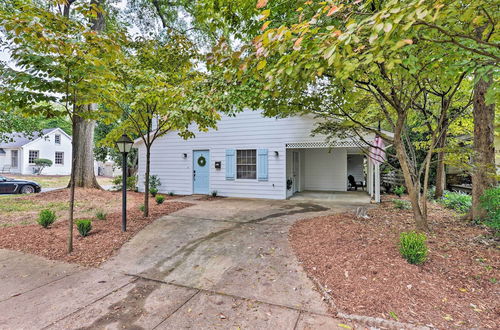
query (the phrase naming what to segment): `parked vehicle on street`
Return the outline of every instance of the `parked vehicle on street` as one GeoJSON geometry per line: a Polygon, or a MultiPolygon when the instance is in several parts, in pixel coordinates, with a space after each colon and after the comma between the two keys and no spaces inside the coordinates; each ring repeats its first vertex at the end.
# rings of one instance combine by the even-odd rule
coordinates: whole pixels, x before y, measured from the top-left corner
{"type": "Polygon", "coordinates": [[[13,179],[2,176],[0,176],[0,194],[20,194],[39,193],[41,190],[41,185],[33,181],[18,179],[13,179]]]}

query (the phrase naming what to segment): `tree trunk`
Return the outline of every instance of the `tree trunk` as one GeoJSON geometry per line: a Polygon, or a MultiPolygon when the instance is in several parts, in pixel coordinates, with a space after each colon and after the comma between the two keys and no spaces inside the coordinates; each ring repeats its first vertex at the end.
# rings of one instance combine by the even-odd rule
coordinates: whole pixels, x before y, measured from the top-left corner
{"type": "MultiPolygon", "coordinates": [[[[73,250],[73,224],[74,212],[75,190],[75,179],[74,174],[75,176],[75,171],[71,171],[70,184],[69,182],[70,188],[69,215],[68,224],[67,253],[70,254],[73,250]]],[[[75,140],[72,140],[72,168],[75,168],[76,164],[76,145],[75,140]]],[[[75,127],[75,122],[73,119],[72,125],[74,131],[75,127]]]]}
{"type": "Polygon", "coordinates": [[[492,82],[492,75],[490,74],[486,77],[487,81],[483,78],[479,79],[474,87],[473,104],[474,133],[472,183],[472,207],[470,215],[472,219],[480,219],[486,216],[486,212],[480,205],[480,198],[486,189],[496,185],[495,172],[494,130],[495,108],[495,104],[487,105],[485,101],[485,95],[492,82]]]}
{"type": "MultiPolygon", "coordinates": [[[[76,153],[73,154],[76,159],[76,164],[72,168],[72,176],[77,187],[102,189],[101,188],[96,179],[94,169],[94,156],[93,152],[94,146],[94,135],[95,121],[82,118],[75,113],[73,120],[75,123],[73,133],[73,142],[76,146],[76,153]]],[[[104,28],[104,17],[102,9],[106,0],[91,0],[91,4],[101,9],[95,18],[91,20],[92,25],[91,29],[98,32],[102,31],[104,28]]],[[[97,104],[89,104],[84,111],[93,111],[97,109],[97,104]]]]}
{"type": "MultiPolygon", "coordinates": [[[[436,187],[434,197],[436,199],[442,198],[445,188],[446,190],[446,182],[445,159],[445,154],[444,150],[446,143],[446,138],[447,132],[441,132],[442,134],[438,141],[437,147],[439,151],[437,153],[436,177],[436,187]]],[[[447,122],[444,122],[443,126],[447,125],[447,122]]]]}
{"type": "Polygon", "coordinates": [[[94,161],[93,146],[95,122],[96,121],[84,119],[77,115],[74,115],[73,119],[74,123],[73,136],[73,145],[74,143],[73,157],[75,158],[74,165],[72,168],[72,177],[75,183],[76,187],[91,188],[101,189],[96,179],[94,169],[94,161]]]}
{"type": "Polygon", "coordinates": [[[398,127],[396,127],[394,138],[394,145],[397,157],[401,167],[411,204],[414,215],[415,224],[417,231],[429,231],[429,229],[426,216],[422,211],[420,204],[420,185],[418,180],[413,180],[408,162],[408,157],[401,138],[401,132],[404,121],[399,118],[398,121],[398,127]]]}
{"type": "MultiPolygon", "coordinates": [[[[445,155],[444,151],[439,151],[437,154],[436,180],[436,188],[434,198],[438,199],[442,197],[445,189],[446,189],[446,182],[445,159],[445,155]]],[[[443,148],[445,146],[444,145],[445,141],[443,144],[443,148]]],[[[441,145],[440,148],[442,148],[441,145]]]]}
{"type": "Polygon", "coordinates": [[[422,213],[425,219],[427,219],[428,214],[427,205],[427,197],[429,181],[430,167],[434,149],[433,147],[435,142],[435,135],[431,140],[431,145],[428,151],[425,162],[424,176],[423,185],[423,194],[422,192],[423,197],[421,199],[421,207],[422,213]]]}
{"type": "Polygon", "coordinates": [[[144,206],[144,216],[147,217],[149,216],[149,188],[150,168],[151,145],[146,145],[146,159],[145,180],[145,185],[144,206]]]}

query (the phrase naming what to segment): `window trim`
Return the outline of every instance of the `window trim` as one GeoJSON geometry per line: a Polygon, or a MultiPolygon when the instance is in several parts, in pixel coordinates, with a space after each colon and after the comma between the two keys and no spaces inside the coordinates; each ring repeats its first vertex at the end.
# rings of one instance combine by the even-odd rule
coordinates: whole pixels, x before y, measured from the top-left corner
{"type": "MultiPolygon", "coordinates": [[[[235,169],[235,181],[244,181],[248,182],[249,181],[258,181],[258,149],[256,148],[247,148],[243,149],[235,149],[235,159],[234,163],[235,169]],[[254,151],[255,153],[255,177],[253,178],[239,178],[238,175],[238,152],[240,151],[254,151]]],[[[248,167],[248,164],[243,165],[243,166],[247,165],[248,167]]]]}
{"type": "Polygon", "coordinates": [[[64,152],[62,151],[55,151],[54,158],[54,165],[64,166],[64,152]],[[62,162],[61,163],[57,163],[57,155],[58,153],[62,154],[61,159],[62,162]]]}
{"type": "Polygon", "coordinates": [[[35,165],[35,163],[30,161],[31,159],[30,160],[31,156],[30,154],[31,152],[35,152],[37,153],[37,157],[34,159],[39,159],[40,157],[40,151],[38,150],[28,150],[28,164],[31,165],[35,165]]]}
{"type": "Polygon", "coordinates": [[[54,141],[56,145],[61,145],[61,135],[59,134],[55,134],[54,137],[54,141]],[[60,141],[57,141],[58,140],[60,141]]]}

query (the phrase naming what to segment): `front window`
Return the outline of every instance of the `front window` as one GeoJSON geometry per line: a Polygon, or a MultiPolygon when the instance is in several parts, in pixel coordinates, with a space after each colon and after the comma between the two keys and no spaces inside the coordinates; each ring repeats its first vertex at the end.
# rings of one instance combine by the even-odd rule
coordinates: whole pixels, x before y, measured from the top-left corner
{"type": "Polygon", "coordinates": [[[60,145],[61,143],[61,135],[55,135],[55,144],[60,145]]]}
{"type": "Polygon", "coordinates": [[[236,165],[237,175],[237,179],[256,179],[257,166],[256,163],[256,152],[255,148],[250,150],[237,150],[237,161],[236,165]]]}
{"type": "Polygon", "coordinates": [[[64,153],[62,152],[55,152],[55,164],[63,165],[64,163],[64,153]]]}
{"type": "Polygon", "coordinates": [[[11,150],[11,167],[13,168],[17,168],[18,166],[18,150],[11,150]]]}
{"type": "Polygon", "coordinates": [[[34,161],[39,158],[39,151],[37,150],[30,150],[29,153],[29,164],[34,164],[34,161]]]}

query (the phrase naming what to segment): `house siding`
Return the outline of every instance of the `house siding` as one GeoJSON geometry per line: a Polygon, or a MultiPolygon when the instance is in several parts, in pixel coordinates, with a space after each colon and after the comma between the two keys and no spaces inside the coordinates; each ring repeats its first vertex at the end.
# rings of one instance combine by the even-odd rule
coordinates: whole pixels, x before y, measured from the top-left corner
{"type": "Polygon", "coordinates": [[[22,150],[18,148],[3,148],[4,152],[5,150],[5,155],[0,155],[0,171],[5,165],[10,166],[11,166],[12,154],[13,149],[18,151],[18,165],[16,168],[12,168],[10,169],[10,173],[20,173],[21,169],[22,159],[22,150]]]}
{"type": "MultiPolygon", "coordinates": [[[[151,154],[151,174],[158,175],[162,183],[159,190],[164,193],[173,192],[177,194],[192,194],[193,180],[192,176],[193,160],[193,150],[210,150],[210,191],[216,191],[222,196],[282,199],[286,198],[286,144],[297,142],[322,141],[325,137],[311,137],[311,131],[315,126],[316,121],[309,117],[294,117],[281,119],[262,117],[260,112],[252,111],[239,112],[236,117],[223,116],[218,124],[218,129],[207,132],[197,132],[195,138],[187,140],[180,138],[175,131],[160,138],[153,144],[151,154]],[[225,161],[226,149],[268,149],[268,181],[238,179],[232,180],[226,180],[225,161]],[[214,163],[221,161],[221,169],[215,169],[214,163]],[[183,152],[187,154],[187,159],[182,157],[183,152]],[[275,151],[279,152],[279,156],[275,156],[275,151]]],[[[145,146],[139,142],[139,190],[144,191],[145,153],[145,146]]]]}
{"type": "MultiPolygon", "coordinates": [[[[278,199],[287,199],[286,181],[287,175],[287,151],[286,147],[288,143],[321,142],[325,140],[324,136],[311,136],[311,131],[315,128],[317,121],[311,117],[270,118],[261,116],[259,111],[244,111],[233,117],[224,115],[218,123],[218,129],[205,132],[195,132],[196,138],[184,140],[175,132],[171,132],[157,139],[153,144],[151,152],[151,175],[158,175],[161,181],[160,193],[193,194],[193,150],[210,150],[210,167],[209,192],[216,191],[220,196],[278,199]],[[267,181],[236,179],[226,179],[226,153],[227,149],[268,149],[268,177],[267,181]],[[215,169],[215,162],[221,162],[221,169],[215,169]],[[183,157],[184,152],[188,157],[183,157]]],[[[300,179],[300,189],[337,190],[346,190],[347,186],[347,158],[346,148],[334,148],[330,154],[327,149],[300,149],[301,172],[300,179]],[[317,176],[308,182],[307,176],[314,174],[314,166],[326,173],[328,184],[322,184],[325,178],[317,176]],[[314,164],[317,162],[321,163],[325,158],[329,161],[322,165],[314,164]],[[312,169],[307,172],[308,164],[312,169]]],[[[146,161],[146,150],[140,139],[135,146],[139,148],[138,181],[139,190],[144,192],[144,177],[146,161]]]]}
{"type": "Polygon", "coordinates": [[[303,164],[305,171],[305,190],[332,191],[345,191],[347,188],[347,178],[346,174],[347,168],[346,158],[347,156],[345,148],[335,148],[330,151],[327,149],[311,149],[305,150],[305,164],[303,164]]]}
{"type": "Polygon", "coordinates": [[[29,175],[33,174],[33,165],[29,163],[29,150],[39,150],[39,158],[43,158],[51,160],[54,164],[52,166],[44,168],[42,175],[69,175],[71,172],[71,140],[65,134],[58,130],[54,130],[40,139],[35,140],[23,146],[20,155],[21,155],[19,164],[23,174],[29,175]],[[64,152],[64,164],[62,165],[55,164],[55,152],[64,152]],[[61,136],[61,144],[55,144],[55,136],[56,134],[61,136]]]}

